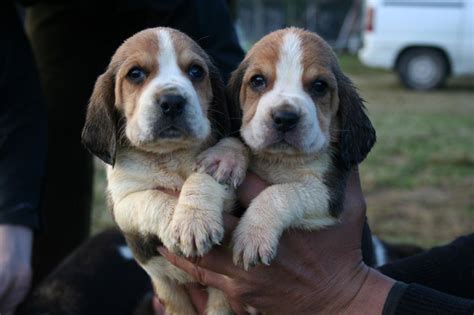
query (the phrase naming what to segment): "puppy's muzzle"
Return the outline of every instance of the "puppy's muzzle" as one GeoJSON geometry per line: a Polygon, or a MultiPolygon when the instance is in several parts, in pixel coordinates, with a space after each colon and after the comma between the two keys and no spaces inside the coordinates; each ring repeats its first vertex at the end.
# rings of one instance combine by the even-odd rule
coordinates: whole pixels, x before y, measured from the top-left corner
{"type": "Polygon", "coordinates": [[[157,102],[158,106],[160,106],[162,114],[167,117],[173,119],[178,117],[183,114],[186,103],[186,99],[182,96],[178,94],[165,94],[158,98],[157,102]]]}
{"type": "Polygon", "coordinates": [[[292,110],[284,109],[280,110],[277,110],[272,113],[273,127],[277,130],[284,133],[293,130],[297,125],[300,119],[300,115],[296,112],[292,110]]]}

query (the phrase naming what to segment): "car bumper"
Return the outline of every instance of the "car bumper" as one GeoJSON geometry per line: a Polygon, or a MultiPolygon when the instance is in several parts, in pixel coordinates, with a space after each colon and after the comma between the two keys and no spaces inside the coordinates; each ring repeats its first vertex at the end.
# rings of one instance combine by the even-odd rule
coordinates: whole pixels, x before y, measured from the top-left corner
{"type": "Polygon", "coordinates": [[[366,66],[387,69],[393,69],[396,59],[398,49],[392,45],[379,39],[373,34],[365,34],[363,47],[359,51],[358,56],[361,62],[366,66]]]}

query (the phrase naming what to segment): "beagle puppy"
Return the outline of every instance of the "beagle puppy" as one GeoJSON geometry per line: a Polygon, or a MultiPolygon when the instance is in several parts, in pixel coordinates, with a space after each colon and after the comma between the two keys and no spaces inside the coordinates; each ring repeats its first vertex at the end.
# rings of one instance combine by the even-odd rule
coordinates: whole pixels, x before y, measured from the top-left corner
{"type": "MultiPolygon", "coordinates": [[[[115,221],[123,233],[137,261],[150,276],[157,294],[164,303],[169,314],[194,314],[195,310],[181,284],[194,281],[189,275],[171,265],[156,250],[161,243],[171,251],[188,256],[201,256],[222,240],[224,234],[222,211],[232,211],[234,199],[234,188],[243,180],[247,166],[246,147],[239,141],[232,138],[224,138],[214,146],[217,140],[229,132],[229,120],[226,110],[224,87],[216,69],[212,64],[208,55],[190,38],[177,30],[159,27],[142,31],[129,38],[117,49],[106,71],[98,79],[91,97],[82,137],[84,145],[107,164],[108,195],[115,221]],[[181,191],[178,199],[163,190],[181,191]],[[194,169],[211,170],[212,176],[194,169]]],[[[210,288],[207,314],[230,314],[230,308],[223,293],[210,288]]]]}
{"type": "Polygon", "coordinates": [[[230,96],[242,111],[241,137],[251,150],[250,170],[272,185],[255,198],[247,209],[233,235],[234,262],[247,268],[258,263],[268,264],[276,254],[279,239],[283,231],[289,228],[320,229],[336,223],[341,211],[346,178],[350,170],[364,159],[376,141],[375,131],[364,110],[363,102],[350,81],[341,71],[335,55],[329,45],[316,34],[296,28],[287,28],[269,34],[256,43],[249,51],[237,70],[233,73],[228,87],[230,96]]]}

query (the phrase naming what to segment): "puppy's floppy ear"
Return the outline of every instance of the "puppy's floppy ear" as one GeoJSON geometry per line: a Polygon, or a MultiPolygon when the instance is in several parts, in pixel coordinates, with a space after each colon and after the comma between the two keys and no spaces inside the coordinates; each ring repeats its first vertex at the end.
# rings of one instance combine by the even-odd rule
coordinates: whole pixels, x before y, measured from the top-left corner
{"type": "Polygon", "coordinates": [[[239,66],[236,70],[232,72],[231,77],[227,85],[227,90],[228,104],[232,127],[233,132],[238,133],[241,127],[242,111],[240,103],[240,93],[245,72],[248,66],[244,60],[239,66]]]}
{"type": "Polygon", "coordinates": [[[110,67],[105,73],[99,76],[95,84],[94,90],[89,102],[85,124],[82,133],[82,142],[91,153],[95,155],[107,164],[114,165],[115,161],[117,141],[117,114],[114,107],[115,99],[114,95],[115,77],[110,67]]]}
{"type": "Polygon", "coordinates": [[[220,138],[230,135],[230,121],[229,117],[224,84],[221,77],[218,69],[210,62],[209,62],[208,66],[211,85],[213,95],[213,99],[210,105],[209,112],[209,116],[211,123],[213,131],[219,139],[220,138]]]}
{"type": "Polygon", "coordinates": [[[339,142],[341,159],[345,168],[349,169],[357,165],[364,160],[376,141],[376,133],[371,122],[365,112],[365,107],[362,99],[358,94],[350,79],[345,76],[341,71],[335,71],[338,85],[339,106],[340,130],[341,128],[339,142]]]}

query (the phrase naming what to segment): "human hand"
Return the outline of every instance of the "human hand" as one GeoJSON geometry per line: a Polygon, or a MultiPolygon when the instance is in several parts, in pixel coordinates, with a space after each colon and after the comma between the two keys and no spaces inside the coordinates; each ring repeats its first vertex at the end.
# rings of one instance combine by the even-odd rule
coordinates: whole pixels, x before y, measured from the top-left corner
{"type": "MultiPolygon", "coordinates": [[[[207,303],[208,295],[207,288],[197,283],[188,283],[183,285],[184,286],[192,302],[197,314],[205,314],[207,303]]],[[[163,315],[167,314],[166,309],[163,303],[159,298],[159,297],[155,295],[152,300],[152,307],[154,315],[163,315]]]]}
{"type": "MultiPolygon", "coordinates": [[[[214,249],[202,258],[192,261],[171,254],[163,248],[158,249],[170,262],[194,276],[200,283],[220,289],[226,293],[234,310],[239,314],[244,314],[247,306],[252,306],[262,312],[272,314],[286,314],[293,313],[302,314],[350,312],[381,313],[387,295],[394,282],[366,266],[362,261],[361,242],[362,227],[365,219],[365,201],[362,194],[358,173],[354,171],[349,177],[345,195],[344,210],[339,224],[320,231],[309,231],[291,230],[284,233],[280,242],[277,256],[270,266],[259,265],[246,272],[232,263],[232,253],[228,248],[220,247],[214,249]]],[[[252,174],[244,183],[239,193],[242,204],[246,205],[267,185],[252,174]]],[[[226,216],[226,231],[231,231],[239,223],[237,218],[226,216]]]]}
{"type": "Polygon", "coordinates": [[[0,224],[0,314],[5,315],[13,314],[16,308],[22,301],[25,297],[30,287],[32,274],[31,265],[31,257],[33,234],[30,228],[18,225],[0,224]]]}

